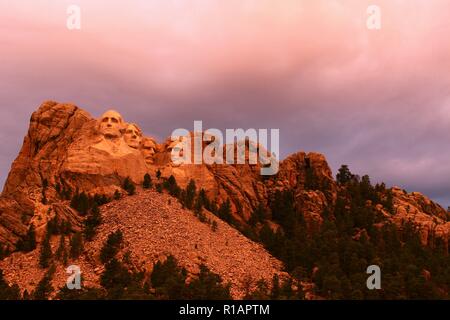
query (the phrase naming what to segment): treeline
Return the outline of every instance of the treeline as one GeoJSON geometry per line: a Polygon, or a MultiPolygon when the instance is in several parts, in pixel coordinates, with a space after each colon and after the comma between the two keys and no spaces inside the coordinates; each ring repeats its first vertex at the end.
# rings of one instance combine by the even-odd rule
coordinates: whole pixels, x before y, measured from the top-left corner
{"type": "Polygon", "coordinates": [[[381,204],[392,213],[392,193],[382,184],[373,186],[368,176],[359,177],[351,173],[347,166],[343,166],[336,177],[340,187],[335,207],[322,213],[324,220],[320,228],[311,230],[311,224],[307,224],[301,210],[296,207],[293,192],[288,190],[276,192],[269,203],[269,208],[259,207],[254,213],[250,221],[251,229],[248,233],[256,240],[261,241],[272,254],[284,262],[289,272],[297,278],[314,282],[316,286],[315,293],[320,296],[333,299],[448,299],[450,284],[450,260],[448,249],[442,241],[434,239],[433,246],[421,246],[419,230],[409,223],[405,223],[399,228],[394,224],[389,222],[375,209],[375,205],[381,204]],[[366,286],[367,274],[366,269],[371,264],[379,265],[382,271],[382,290],[368,290],[366,286]],[[275,232],[267,222],[268,216],[282,227],[275,232]]]}

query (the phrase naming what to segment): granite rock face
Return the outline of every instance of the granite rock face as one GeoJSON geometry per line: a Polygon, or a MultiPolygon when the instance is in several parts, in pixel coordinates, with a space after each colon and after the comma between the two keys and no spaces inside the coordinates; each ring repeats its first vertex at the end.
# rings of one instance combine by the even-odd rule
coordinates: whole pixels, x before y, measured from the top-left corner
{"type": "Polygon", "coordinates": [[[450,223],[448,215],[445,209],[434,203],[430,199],[418,192],[408,193],[397,187],[392,188],[394,207],[395,213],[390,217],[398,226],[406,222],[410,222],[416,227],[420,234],[421,242],[424,245],[433,245],[433,241],[437,238],[443,239],[447,246],[450,234],[450,223]]]}
{"type": "Polygon", "coordinates": [[[25,233],[30,223],[34,223],[38,230],[46,221],[59,212],[53,208],[61,199],[59,193],[63,190],[70,190],[72,194],[77,190],[95,194],[112,194],[120,185],[124,178],[129,176],[134,182],[139,183],[148,169],[143,157],[139,151],[128,146],[122,138],[113,141],[104,137],[98,129],[98,121],[94,119],[86,112],[72,104],[61,104],[49,101],[43,103],[37,111],[32,114],[28,132],[24,139],[23,145],[17,158],[13,163],[0,198],[0,242],[12,246],[25,233]]]}

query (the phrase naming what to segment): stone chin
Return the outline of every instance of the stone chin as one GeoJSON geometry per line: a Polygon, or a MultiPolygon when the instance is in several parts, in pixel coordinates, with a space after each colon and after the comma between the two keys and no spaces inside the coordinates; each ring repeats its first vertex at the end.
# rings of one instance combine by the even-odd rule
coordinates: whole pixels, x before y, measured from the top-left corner
{"type": "Polygon", "coordinates": [[[100,130],[100,131],[105,138],[110,138],[108,139],[116,138],[120,137],[121,134],[120,131],[113,128],[103,127],[101,125],[100,130]]]}
{"type": "Polygon", "coordinates": [[[137,150],[138,148],[139,150],[139,145],[140,145],[139,141],[127,141],[127,143],[129,147],[137,150]]]}
{"type": "Polygon", "coordinates": [[[128,138],[125,136],[124,135],[124,139],[127,145],[131,148],[138,150],[141,144],[141,139],[139,138],[128,138]]]}

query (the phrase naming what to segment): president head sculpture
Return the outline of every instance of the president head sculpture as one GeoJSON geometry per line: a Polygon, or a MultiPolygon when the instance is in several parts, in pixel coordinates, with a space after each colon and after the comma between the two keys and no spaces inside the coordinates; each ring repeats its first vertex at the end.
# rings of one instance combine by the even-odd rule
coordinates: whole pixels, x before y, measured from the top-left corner
{"type": "Polygon", "coordinates": [[[134,149],[138,149],[141,143],[142,137],[142,132],[140,128],[135,124],[128,124],[126,127],[124,135],[125,142],[126,142],[128,146],[134,149]]]}
{"type": "Polygon", "coordinates": [[[153,164],[154,160],[154,156],[156,148],[156,144],[153,139],[147,137],[143,137],[142,142],[141,151],[147,164],[153,164]]]}
{"type": "Polygon", "coordinates": [[[107,139],[113,139],[121,137],[124,129],[124,122],[122,117],[117,111],[111,110],[107,110],[101,117],[99,121],[99,130],[102,135],[107,139]]]}

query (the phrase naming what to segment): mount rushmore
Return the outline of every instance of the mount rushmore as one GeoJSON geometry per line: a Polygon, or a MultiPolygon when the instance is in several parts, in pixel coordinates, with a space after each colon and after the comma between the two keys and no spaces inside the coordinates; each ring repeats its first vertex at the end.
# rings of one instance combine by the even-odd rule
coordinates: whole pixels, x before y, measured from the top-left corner
{"type": "MultiPolygon", "coordinates": [[[[82,224],[82,218],[72,210],[61,194],[81,192],[111,196],[117,191],[122,192],[123,181],[127,178],[140,185],[147,173],[154,179],[157,175],[164,179],[174,176],[180,188],[185,188],[190,180],[194,180],[197,187],[204,189],[208,198],[218,204],[229,200],[234,220],[245,225],[258,205],[266,205],[277,190],[289,190],[293,192],[296,205],[311,226],[322,222],[324,209],[334,207],[340,187],[333,178],[331,170],[324,156],[317,153],[296,152],[279,163],[279,172],[273,176],[261,176],[260,165],[211,164],[172,164],[171,152],[178,142],[169,139],[159,144],[153,138],[144,136],[137,124],[127,123],[118,112],[111,110],[106,112],[98,119],[93,118],[89,113],[72,104],[45,101],[31,116],[29,129],[18,156],[13,163],[0,198],[0,242],[14,250],[17,241],[23,237],[31,224],[35,225],[37,234],[44,232],[47,221],[56,216],[71,223],[75,229],[82,224]],[[307,182],[314,178],[314,188],[307,182]]],[[[394,214],[387,212],[382,206],[377,208],[386,218],[397,222],[412,221],[419,227],[423,244],[427,242],[430,232],[448,240],[450,227],[446,210],[418,192],[408,193],[398,188],[391,188],[394,214]]]]}
{"type": "Polygon", "coordinates": [[[81,192],[111,196],[121,188],[124,179],[128,178],[136,184],[141,184],[147,173],[154,177],[159,173],[162,179],[174,176],[181,187],[185,187],[192,178],[197,185],[205,189],[208,196],[219,203],[230,199],[233,212],[239,212],[238,219],[244,221],[249,218],[251,212],[266,196],[265,186],[259,171],[261,167],[257,164],[241,166],[231,165],[212,165],[176,164],[171,161],[171,153],[180,141],[169,138],[159,144],[151,137],[144,136],[139,126],[133,123],[127,123],[118,111],[108,110],[98,119],[93,118],[89,113],[72,104],[45,101],[31,116],[29,129],[20,152],[13,164],[0,199],[0,241],[13,248],[18,239],[25,234],[31,223],[36,226],[37,231],[44,228],[50,211],[68,220],[75,226],[80,224],[78,217],[65,205],[61,204],[60,191],[81,192]]]}

